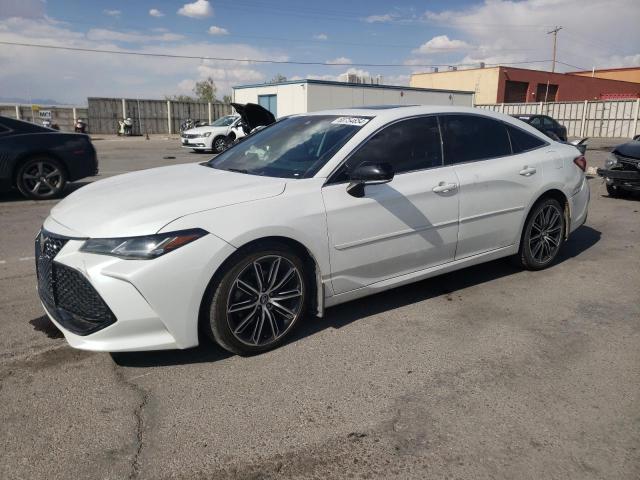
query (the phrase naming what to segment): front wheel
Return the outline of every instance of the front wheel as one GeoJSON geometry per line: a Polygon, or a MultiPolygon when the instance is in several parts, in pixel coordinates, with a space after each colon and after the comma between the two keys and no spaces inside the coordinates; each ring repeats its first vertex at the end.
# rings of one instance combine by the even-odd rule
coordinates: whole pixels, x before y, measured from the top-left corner
{"type": "Polygon", "coordinates": [[[67,179],[65,170],[61,164],[57,160],[44,156],[30,159],[23,163],[19,168],[16,175],[16,186],[21,193],[28,198],[36,200],[41,200],[55,198],[60,195],[66,184],[67,179]]]}
{"type": "Polygon", "coordinates": [[[205,328],[210,337],[223,348],[240,355],[248,355],[266,351],[281,345],[306,311],[308,284],[303,260],[285,247],[274,247],[249,253],[227,270],[212,295],[209,310],[209,317],[205,328]]]}
{"type": "Polygon", "coordinates": [[[534,206],[528,218],[524,228],[518,258],[522,267],[531,270],[541,270],[551,265],[556,258],[564,241],[565,221],[563,208],[557,200],[548,197],[534,206]]]}
{"type": "Polygon", "coordinates": [[[213,152],[218,154],[223,152],[227,147],[227,141],[225,137],[223,136],[219,136],[214,139],[213,144],[213,149],[212,147],[213,152]]]}

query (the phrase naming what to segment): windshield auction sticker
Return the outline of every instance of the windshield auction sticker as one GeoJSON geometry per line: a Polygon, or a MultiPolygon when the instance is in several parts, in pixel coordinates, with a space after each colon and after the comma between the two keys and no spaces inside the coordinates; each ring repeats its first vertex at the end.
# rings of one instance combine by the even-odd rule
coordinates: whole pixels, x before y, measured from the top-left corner
{"type": "Polygon", "coordinates": [[[340,117],[331,122],[333,124],[348,125],[357,126],[361,127],[368,123],[370,119],[365,117],[340,117]]]}

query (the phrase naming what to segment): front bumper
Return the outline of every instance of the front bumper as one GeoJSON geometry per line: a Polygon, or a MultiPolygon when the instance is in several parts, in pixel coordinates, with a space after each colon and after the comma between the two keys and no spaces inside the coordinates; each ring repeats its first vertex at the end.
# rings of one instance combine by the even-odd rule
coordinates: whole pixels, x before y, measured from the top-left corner
{"type": "Polygon", "coordinates": [[[196,149],[209,149],[212,147],[207,142],[204,137],[199,137],[193,139],[181,138],[181,145],[183,148],[196,149]]]}
{"type": "Polygon", "coordinates": [[[607,169],[597,168],[597,174],[605,179],[608,184],[624,189],[640,191],[640,170],[607,169]]]}
{"type": "MultiPolygon", "coordinates": [[[[62,315],[66,312],[74,314],[92,312],[86,305],[86,299],[80,288],[72,288],[65,300],[60,298],[60,294],[56,289],[52,300],[39,289],[43,306],[50,319],[60,329],[71,346],[79,349],[115,352],[189,348],[198,345],[198,319],[201,302],[207,286],[215,271],[235,249],[214,235],[209,234],[177,250],[152,260],[124,260],[116,257],[86,253],[79,250],[85,240],[69,238],[51,260],[55,266],[75,272],[103,302],[113,317],[113,322],[99,322],[95,329],[81,330],[62,315]],[[68,305],[74,301],[78,303],[73,312],[68,312],[68,305]]],[[[56,222],[45,222],[45,229],[56,222]]]]}

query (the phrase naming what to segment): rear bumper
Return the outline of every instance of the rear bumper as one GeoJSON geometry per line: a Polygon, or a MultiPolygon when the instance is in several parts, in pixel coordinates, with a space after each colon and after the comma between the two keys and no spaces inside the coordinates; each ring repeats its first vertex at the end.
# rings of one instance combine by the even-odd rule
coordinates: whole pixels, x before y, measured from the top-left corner
{"type": "Polygon", "coordinates": [[[570,232],[572,232],[585,223],[588,213],[588,209],[590,198],[590,188],[586,176],[580,188],[570,199],[570,211],[571,217],[570,228],[570,232]]]}

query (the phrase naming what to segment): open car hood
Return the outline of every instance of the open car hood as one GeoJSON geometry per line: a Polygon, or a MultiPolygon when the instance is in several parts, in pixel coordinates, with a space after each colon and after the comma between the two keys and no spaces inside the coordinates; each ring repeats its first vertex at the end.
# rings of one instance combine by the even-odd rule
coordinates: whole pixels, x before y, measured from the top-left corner
{"type": "Polygon", "coordinates": [[[615,147],[613,152],[620,155],[640,160],[640,141],[635,140],[615,147]]]}
{"type": "Polygon", "coordinates": [[[246,127],[245,133],[248,133],[252,130],[260,126],[268,126],[275,122],[276,120],[273,114],[262,106],[252,103],[243,104],[231,103],[237,113],[241,116],[243,125],[246,127]]]}

